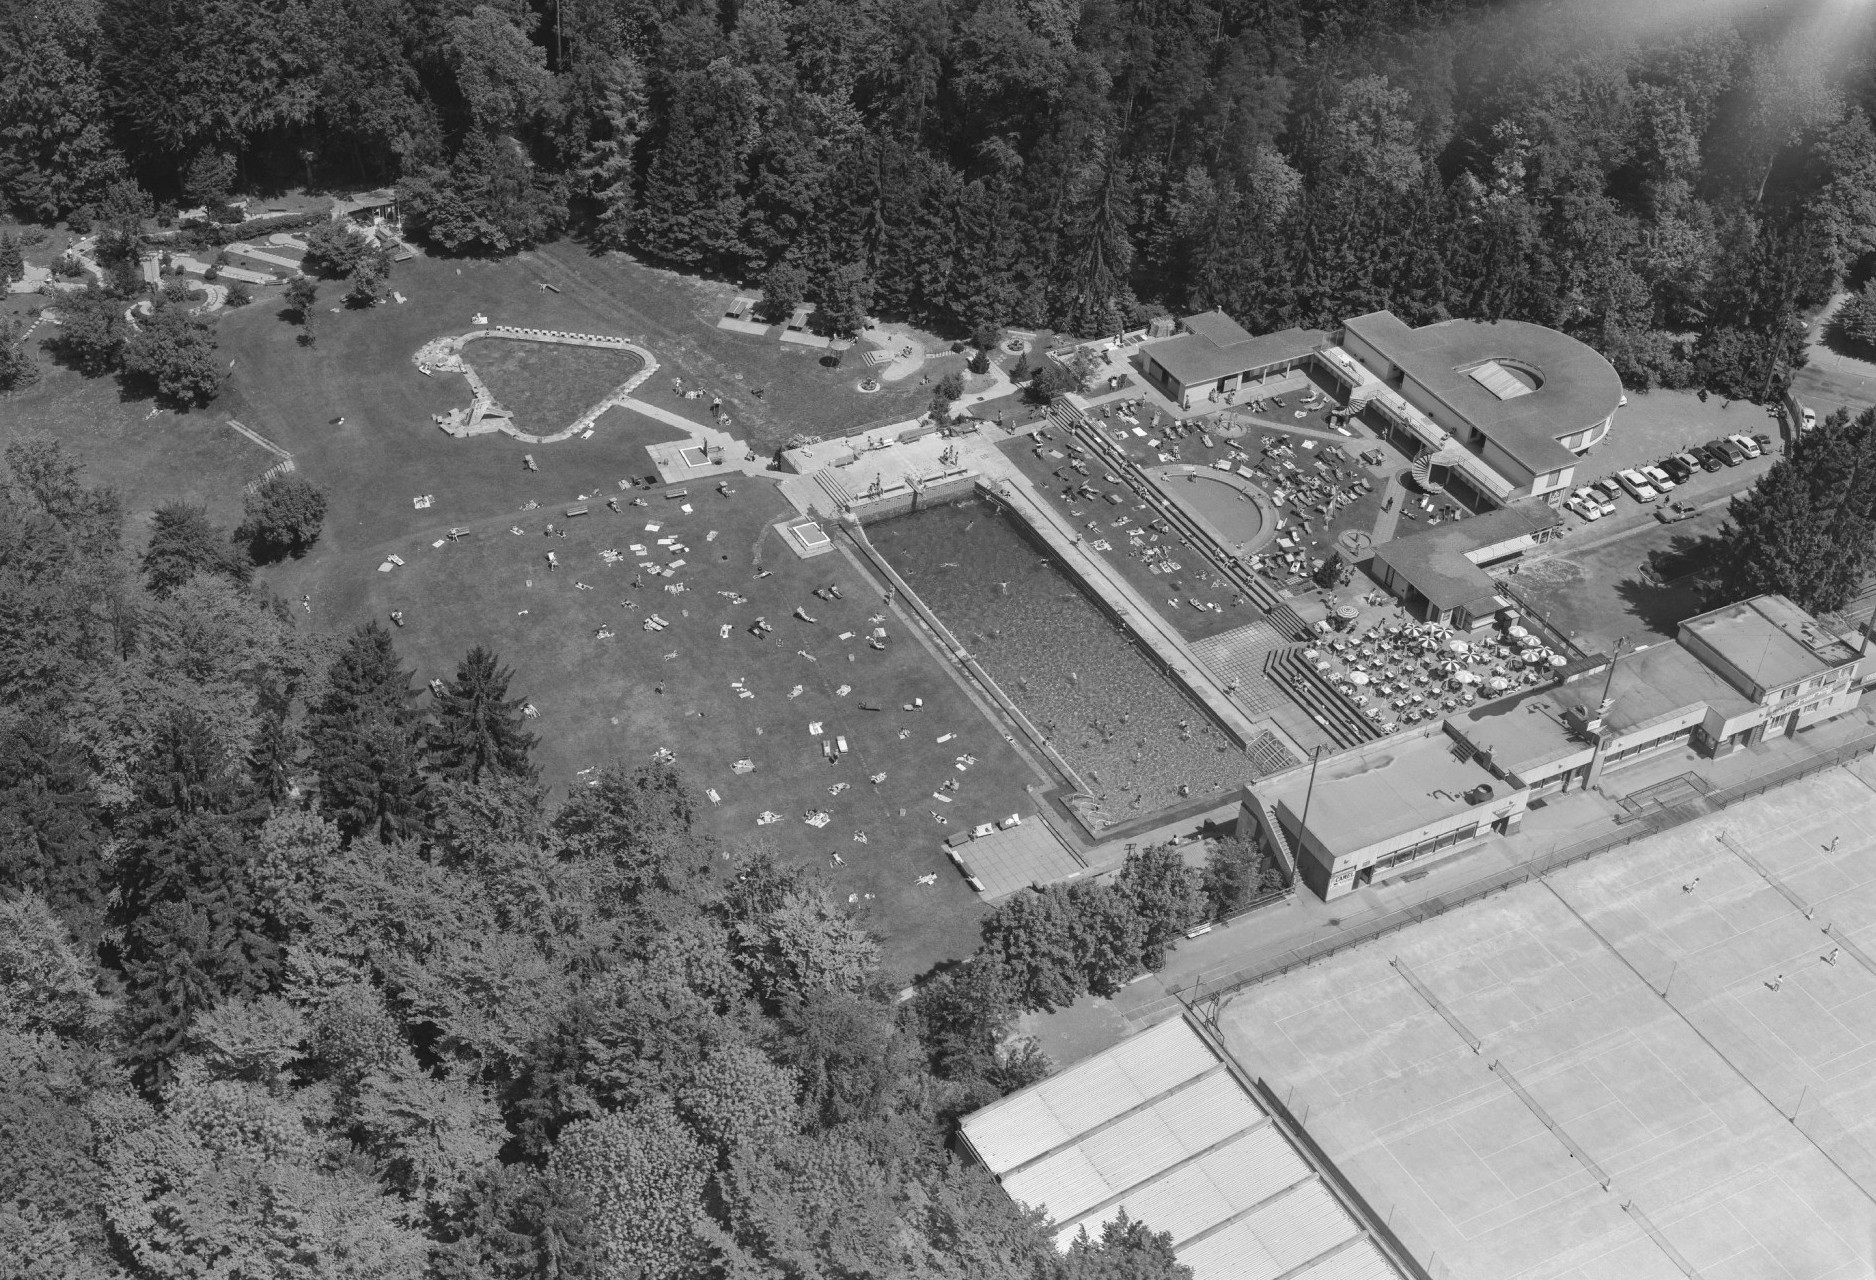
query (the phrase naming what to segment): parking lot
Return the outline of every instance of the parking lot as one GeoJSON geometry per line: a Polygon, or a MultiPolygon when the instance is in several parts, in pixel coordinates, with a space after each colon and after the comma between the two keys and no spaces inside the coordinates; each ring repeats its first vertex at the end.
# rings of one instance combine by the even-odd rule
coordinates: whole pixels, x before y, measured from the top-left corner
{"type": "MultiPolygon", "coordinates": [[[[1758,406],[1711,397],[1704,403],[1690,393],[1656,391],[1631,395],[1627,406],[1619,410],[1608,438],[1593,448],[1577,466],[1576,479],[1578,486],[1614,476],[1619,470],[1654,464],[1679,451],[1735,432],[1749,435],[1764,434],[1773,437],[1773,448],[1762,457],[1714,472],[1698,472],[1668,496],[1705,510],[1721,505],[1734,494],[1752,486],[1784,450],[1777,423],[1758,406]]],[[[1601,541],[1641,525],[1655,523],[1654,503],[1641,504],[1624,494],[1614,501],[1615,512],[1593,523],[1594,535],[1585,532],[1583,540],[1601,541]]],[[[1573,528],[1591,523],[1570,511],[1566,517],[1573,528]]]]}

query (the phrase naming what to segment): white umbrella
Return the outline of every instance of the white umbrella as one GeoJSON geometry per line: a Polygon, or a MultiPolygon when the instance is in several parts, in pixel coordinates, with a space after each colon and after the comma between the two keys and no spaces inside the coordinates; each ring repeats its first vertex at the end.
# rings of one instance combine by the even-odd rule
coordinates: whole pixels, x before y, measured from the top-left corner
{"type": "Polygon", "coordinates": [[[1455,680],[1462,685],[1469,685],[1475,682],[1476,677],[1469,671],[1461,670],[1455,674],[1455,680]]]}
{"type": "Polygon", "coordinates": [[[1508,628],[1507,634],[1515,639],[1521,639],[1528,635],[1527,631],[1524,627],[1515,625],[1508,628]]]}
{"type": "Polygon", "coordinates": [[[1566,665],[1566,659],[1560,655],[1552,655],[1548,660],[1550,664],[1553,668],[1560,668],[1566,665]]]}
{"type": "Polygon", "coordinates": [[[1355,671],[1349,678],[1351,683],[1360,686],[1368,685],[1370,679],[1368,675],[1360,671],[1355,671]]]}
{"type": "Polygon", "coordinates": [[[1450,643],[1450,650],[1455,653],[1462,654],[1469,651],[1469,646],[1467,642],[1459,640],[1455,640],[1450,643]]]}

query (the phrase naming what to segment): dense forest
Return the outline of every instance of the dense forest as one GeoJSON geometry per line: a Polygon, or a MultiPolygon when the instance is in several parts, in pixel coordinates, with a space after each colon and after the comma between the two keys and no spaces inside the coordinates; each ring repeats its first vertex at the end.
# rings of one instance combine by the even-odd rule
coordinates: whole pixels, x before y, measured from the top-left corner
{"type": "Polygon", "coordinates": [[[157,212],[289,188],[398,183],[411,227],[444,252],[501,253],[566,232],[665,263],[757,281],[776,270],[841,311],[869,307],[959,332],[1007,323],[1100,333],[1155,311],[1223,307],[1256,331],[1390,307],[1415,323],[1449,315],[1526,318],[1566,329],[1606,352],[1631,386],[1699,385],[1764,399],[1802,358],[1795,321],[1876,246],[1876,90],[1868,7],[1814,0],[1768,5],[1497,4],[1476,0],[268,0],[5,0],[0,6],[0,200],[32,219],[85,218],[134,194],[157,212]]]}
{"type": "MultiPolygon", "coordinates": [[[[815,873],[781,865],[759,844],[723,846],[699,830],[700,796],[668,765],[611,768],[551,805],[530,761],[535,742],[497,656],[472,649],[451,679],[420,692],[382,627],[320,636],[252,581],[251,551],[276,535],[255,510],[239,530],[216,529],[198,507],[163,506],[143,547],[127,546],[118,495],[90,485],[52,441],[9,445],[0,472],[0,1276],[7,1280],[686,1280],[711,1277],[956,1277],[961,1280],[1178,1280],[1169,1240],[1124,1220],[1058,1254],[1049,1231],[946,1149],[954,1118],[1048,1071],[1035,1045],[1011,1034],[1025,985],[1070,992],[1085,980],[1049,954],[1051,931],[1006,921],[1004,950],[1032,960],[1026,971],[985,959],[930,976],[909,1000],[870,936],[815,873]]],[[[1083,966],[1097,985],[1138,969],[1110,938],[1083,966]]],[[[1163,949],[1166,929],[1135,925],[1121,934],[1163,949]]]]}

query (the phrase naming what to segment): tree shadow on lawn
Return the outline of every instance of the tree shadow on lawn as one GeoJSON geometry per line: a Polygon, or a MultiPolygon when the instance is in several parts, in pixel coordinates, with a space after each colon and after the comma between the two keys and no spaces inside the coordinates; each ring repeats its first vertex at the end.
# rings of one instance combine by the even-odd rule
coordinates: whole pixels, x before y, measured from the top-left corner
{"type": "Polygon", "coordinates": [[[1833,317],[1824,327],[1820,337],[1821,345],[1836,355],[1869,363],[1876,363],[1876,344],[1852,335],[1846,330],[1842,319],[1839,315],[1833,317]]]}
{"type": "Polygon", "coordinates": [[[1676,636],[1680,622],[1701,612],[1707,606],[1704,573],[1712,565],[1720,543],[1713,535],[1676,535],[1666,547],[1652,550],[1636,573],[1615,582],[1615,593],[1625,604],[1629,613],[1654,633],[1668,637],[1676,636]]]}

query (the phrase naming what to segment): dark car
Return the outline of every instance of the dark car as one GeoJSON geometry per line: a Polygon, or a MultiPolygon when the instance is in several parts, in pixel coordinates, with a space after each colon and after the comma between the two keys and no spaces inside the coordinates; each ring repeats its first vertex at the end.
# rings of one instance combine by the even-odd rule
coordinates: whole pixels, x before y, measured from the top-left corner
{"type": "Polygon", "coordinates": [[[1725,465],[1724,460],[1703,445],[1690,446],[1686,451],[1686,455],[1694,459],[1707,472],[1715,472],[1721,470],[1725,465]]]}
{"type": "Polygon", "coordinates": [[[1722,438],[1709,442],[1704,446],[1709,452],[1718,456],[1729,467],[1738,466],[1746,460],[1746,454],[1737,444],[1730,440],[1722,438]]]}
{"type": "Polygon", "coordinates": [[[1775,442],[1772,435],[1761,433],[1751,437],[1763,452],[1769,454],[1774,450],[1775,442]]]}
{"type": "Polygon", "coordinates": [[[1693,468],[1678,456],[1672,456],[1663,460],[1657,465],[1677,484],[1685,483],[1693,474],[1693,468]]]}

